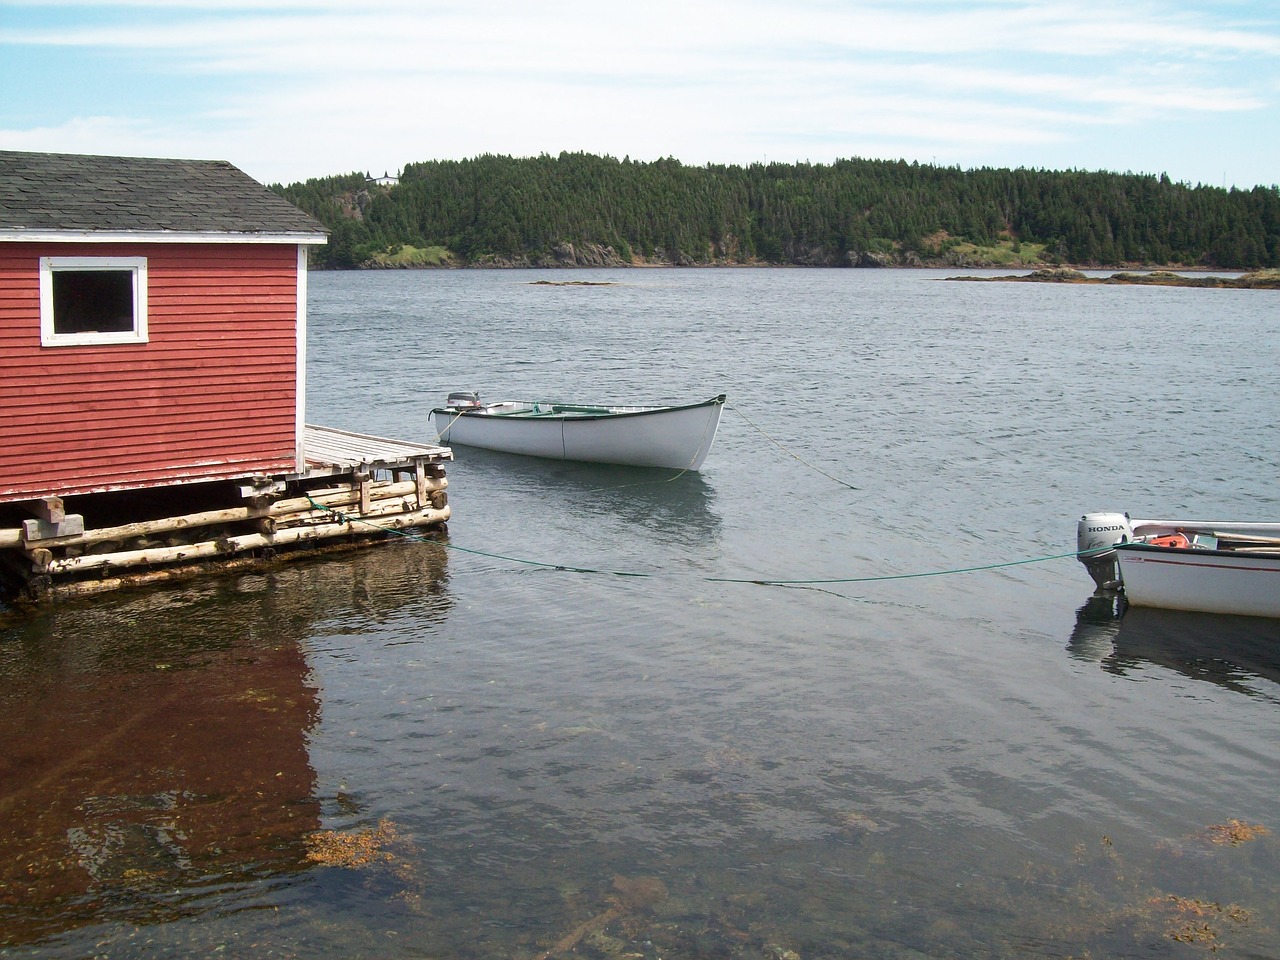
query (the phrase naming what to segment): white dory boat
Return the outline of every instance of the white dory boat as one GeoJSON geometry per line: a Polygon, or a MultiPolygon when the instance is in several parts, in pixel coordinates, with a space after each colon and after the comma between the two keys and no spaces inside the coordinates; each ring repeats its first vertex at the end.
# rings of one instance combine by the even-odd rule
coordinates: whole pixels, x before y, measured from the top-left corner
{"type": "Polygon", "coordinates": [[[1125,513],[1099,513],[1082,516],[1077,528],[1077,555],[1101,590],[1122,590],[1130,605],[1227,614],[1280,617],[1280,523],[1154,520],[1133,520],[1125,513]]]}
{"type": "Polygon", "coordinates": [[[545,402],[508,401],[482,404],[475,393],[451,393],[444,407],[432,410],[432,424],[442,443],[466,445],[504,452],[556,459],[697,471],[701,467],[713,443],[726,398],[723,394],[701,403],[678,406],[602,406],[545,402]]]}

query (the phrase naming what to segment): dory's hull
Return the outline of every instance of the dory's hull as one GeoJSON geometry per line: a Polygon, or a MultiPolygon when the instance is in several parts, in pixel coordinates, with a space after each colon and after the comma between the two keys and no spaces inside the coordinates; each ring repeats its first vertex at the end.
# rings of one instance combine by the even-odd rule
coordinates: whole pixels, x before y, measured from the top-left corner
{"type": "Polygon", "coordinates": [[[1121,590],[1131,606],[1256,616],[1280,617],[1280,523],[1201,520],[1136,520],[1122,512],[1085,514],[1077,526],[1077,555],[1103,592],[1121,590]]]}
{"type": "Polygon", "coordinates": [[[438,408],[432,411],[432,424],[442,443],[477,447],[501,452],[555,459],[698,471],[702,465],[714,441],[725,400],[723,395],[698,404],[670,407],[575,408],[548,404],[551,413],[501,412],[504,408],[518,409],[529,405],[495,404],[475,409],[438,408]]]}
{"type": "Polygon", "coordinates": [[[1177,548],[1138,543],[1116,545],[1121,584],[1126,598],[1131,605],[1225,614],[1280,617],[1280,556],[1251,551],[1226,551],[1177,548]]]}

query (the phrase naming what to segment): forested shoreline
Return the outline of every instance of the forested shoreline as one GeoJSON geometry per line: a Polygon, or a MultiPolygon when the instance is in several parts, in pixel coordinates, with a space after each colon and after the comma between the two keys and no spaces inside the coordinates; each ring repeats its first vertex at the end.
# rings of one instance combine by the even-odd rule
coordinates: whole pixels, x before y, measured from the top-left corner
{"type": "Polygon", "coordinates": [[[272,188],[325,224],[331,232],[328,245],[313,251],[313,265],[321,268],[515,266],[745,265],[1013,267],[1065,264],[1096,267],[1155,266],[1239,270],[1280,267],[1280,190],[1275,185],[1242,190],[1173,182],[1166,175],[986,168],[967,170],[896,161],[850,159],[828,164],[685,165],[673,159],[642,162],[576,153],[523,158],[488,155],[460,161],[431,161],[408,164],[395,185],[380,185],[361,172],[272,188]]]}

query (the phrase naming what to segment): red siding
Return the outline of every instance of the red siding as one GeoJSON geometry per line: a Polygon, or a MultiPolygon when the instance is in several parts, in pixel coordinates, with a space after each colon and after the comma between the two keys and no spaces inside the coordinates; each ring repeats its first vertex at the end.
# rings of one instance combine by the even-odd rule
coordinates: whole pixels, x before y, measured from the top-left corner
{"type": "Polygon", "coordinates": [[[295,462],[296,385],[297,247],[289,244],[140,245],[0,243],[0,502],[50,495],[160,485],[177,481],[293,471],[295,462]],[[146,256],[148,263],[148,343],[43,347],[40,338],[38,257],[45,256],[146,256]]]}

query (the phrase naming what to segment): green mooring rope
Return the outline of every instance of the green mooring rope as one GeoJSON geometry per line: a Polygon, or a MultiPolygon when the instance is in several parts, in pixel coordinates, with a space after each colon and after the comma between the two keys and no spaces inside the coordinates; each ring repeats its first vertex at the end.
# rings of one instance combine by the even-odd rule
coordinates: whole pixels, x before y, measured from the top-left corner
{"type": "MultiPolygon", "coordinates": [[[[853,577],[793,579],[715,577],[706,576],[697,578],[704,582],[774,586],[807,586],[886,582],[972,573],[1069,558],[1078,558],[1083,555],[1110,548],[1104,547],[1082,553],[1073,552],[964,567],[912,573],[853,577]]],[[[307,494],[307,499],[314,508],[333,514],[342,522],[350,524],[362,524],[384,533],[394,534],[417,542],[433,543],[454,551],[501,561],[537,567],[554,571],[633,578],[654,578],[661,574],[566,565],[494,553],[466,547],[411,532],[383,526],[358,517],[352,517],[331,507],[317,502],[307,494]]]]}

